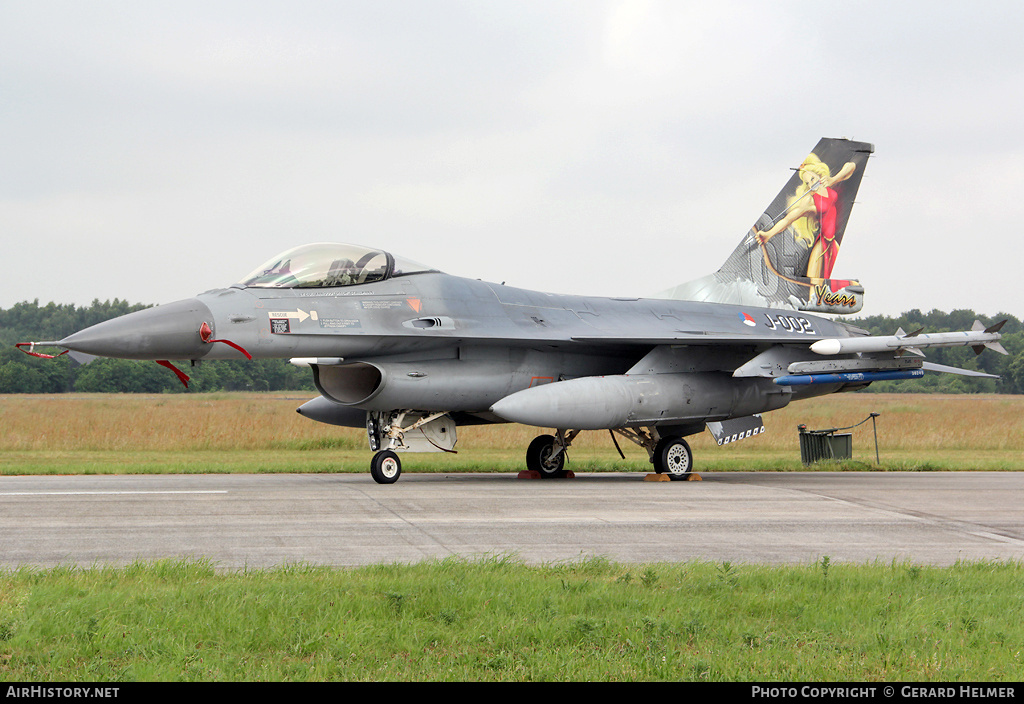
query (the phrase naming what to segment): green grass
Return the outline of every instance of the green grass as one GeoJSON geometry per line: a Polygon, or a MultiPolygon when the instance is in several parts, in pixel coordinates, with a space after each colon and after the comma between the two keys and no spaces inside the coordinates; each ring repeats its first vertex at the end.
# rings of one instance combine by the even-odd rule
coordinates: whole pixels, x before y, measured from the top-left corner
{"type": "Polygon", "coordinates": [[[705,562],[624,566],[601,559],[530,567],[509,555],[477,560],[449,559],[412,565],[382,565],[353,569],[293,565],[266,571],[220,572],[207,562],[138,563],[122,568],[19,570],[0,574],[0,681],[331,680],[496,681],[672,681],[1018,681],[1022,679],[1024,567],[1013,563],[958,564],[944,569],[899,563],[854,566],[822,560],[811,565],[773,567],[705,562]]]}

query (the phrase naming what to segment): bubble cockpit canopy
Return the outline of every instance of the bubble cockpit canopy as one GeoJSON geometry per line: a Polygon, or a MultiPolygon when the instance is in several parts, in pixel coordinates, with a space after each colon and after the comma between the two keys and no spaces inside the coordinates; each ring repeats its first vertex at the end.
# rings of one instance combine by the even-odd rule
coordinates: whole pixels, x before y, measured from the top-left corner
{"type": "Polygon", "coordinates": [[[277,255],[256,269],[239,282],[241,286],[263,288],[324,288],[356,285],[381,281],[396,276],[437,271],[437,270],[408,260],[397,259],[387,252],[357,245],[329,243],[318,243],[299,246],[277,255]]]}

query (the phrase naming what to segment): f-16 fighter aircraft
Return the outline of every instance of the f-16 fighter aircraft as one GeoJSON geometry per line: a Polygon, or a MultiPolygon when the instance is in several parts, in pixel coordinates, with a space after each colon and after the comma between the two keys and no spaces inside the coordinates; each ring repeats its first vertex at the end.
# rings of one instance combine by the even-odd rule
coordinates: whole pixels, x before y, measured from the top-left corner
{"type": "Polygon", "coordinates": [[[709,429],[720,444],[760,434],[764,428],[760,415],[800,399],[861,388],[877,380],[915,378],[930,370],[989,376],[928,363],[922,349],[961,344],[1003,352],[998,325],[954,333],[871,336],[865,331],[823,315],[860,311],[865,291],[857,280],[832,278],[833,268],[872,145],[840,139],[822,139],[799,167],[718,272],[650,298],[605,298],[549,294],[456,277],[378,249],[335,243],[306,244],[274,256],[234,285],[104,322],[57,341],[20,346],[50,345],[90,355],[160,361],[187,382],[186,374],[170,362],[249,358],[288,358],[311,369],[320,396],[297,409],[303,416],[325,423],[366,428],[373,456],[370,473],[378,483],[394,483],[402,473],[398,451],[454,451],[458,425],[515,422],[554,430],[535,439],[526,450],[526,467],[544,477],[563,476],[567,448],[582,430],[609,430],[646,448],[656,472],[683,480],[694,468],[687,437],[709,429]]]}

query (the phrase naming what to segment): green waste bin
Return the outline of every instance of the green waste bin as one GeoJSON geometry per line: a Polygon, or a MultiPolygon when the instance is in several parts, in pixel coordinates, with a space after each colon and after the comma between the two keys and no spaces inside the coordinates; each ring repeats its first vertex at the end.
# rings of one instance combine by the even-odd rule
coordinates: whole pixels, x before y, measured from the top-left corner
{"type": "Polygon", "coordinates": [[[825,430],[809,430],[803,425],[798,426],[799,431],[801,459],[802,464],[808,465],[825,460],[845,460],[852,459],[852,433],[838,433],[836,428],[825,430]]]}

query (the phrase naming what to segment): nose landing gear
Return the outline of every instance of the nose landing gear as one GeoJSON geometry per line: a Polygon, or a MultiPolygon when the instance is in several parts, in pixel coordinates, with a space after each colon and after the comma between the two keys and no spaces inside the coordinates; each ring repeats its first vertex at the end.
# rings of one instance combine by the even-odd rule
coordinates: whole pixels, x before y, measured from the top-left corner
{"type": "Polygon", "coordinates": [[[389,412],[367,412],[366,426],[370,448],[375,451],[370,468],[372,478],[379,484],[391,484],[397,481],[401,473],[401,462],[395,450],[415,452],[429,452],[438,451],[455,453],[456,433],[454,421],[444,412],[427,412],[407,410],[389,412]]]}
{"type": "Polygon", "coordinates": [[[390,450],[384,450],[376,453],[371,462],[371,466],[370,470],[372,478],[379,484],[390,484],[394,483],[399,479],[401,472],[401,462],[397,454],[390,450]]]}

